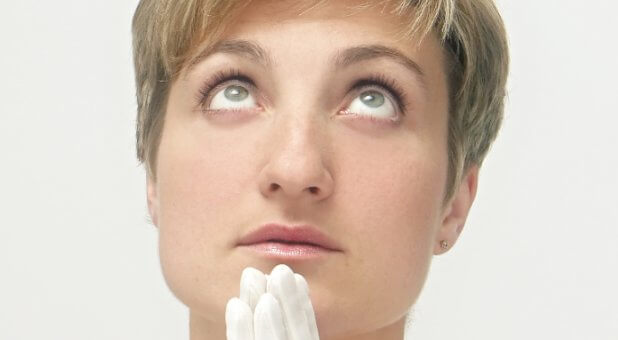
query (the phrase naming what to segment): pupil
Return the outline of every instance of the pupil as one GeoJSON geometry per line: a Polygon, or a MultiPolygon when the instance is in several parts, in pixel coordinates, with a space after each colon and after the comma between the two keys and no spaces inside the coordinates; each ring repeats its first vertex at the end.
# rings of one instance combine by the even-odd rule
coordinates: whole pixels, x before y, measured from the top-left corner
{"type": "Polygon", "coordinates": [[[361,94],[361,100],[368,106],[376,108],[381,106],[384,102],[384,96],[381,94],[377,92],[373,91],[366,91],[361,94]]]}
{"type": "Polygon", "coordinates": [[[230,86],[225,89],[224,94],[227,99],[234,101],[240,101],[244,99],[248,96],[248,91],[244,88],[243,87],[234,85],[235,86],[230,86]]]}

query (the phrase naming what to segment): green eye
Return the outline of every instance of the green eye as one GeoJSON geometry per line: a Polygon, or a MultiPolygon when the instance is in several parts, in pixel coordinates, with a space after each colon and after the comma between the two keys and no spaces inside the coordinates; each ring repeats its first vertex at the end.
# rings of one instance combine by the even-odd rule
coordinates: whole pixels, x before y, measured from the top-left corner
{"type": "Polygon", "coordinates": [[[238,84],[230,84],[217,92],[212,99],[208,107],[209,110],[236,110],[256,108],[257,106],[249,87],[238,84]]]}
{"type": "Polygon", "coordinates": [[[383,105],[385,101],[385,97],[381,93],[374,91],[366,91],[362,93],[361,92],[360,97],[361,101],[366,105],[372,108],[377,108],[383,105]]]}
{"type": "Polygon", "coordinates": [[[392,97],[378,90],[372,89],[367,89],[359,93],[349,105],[347,111],[353,115],[364,116],[372,119],[396,121],[398,119],[399,115],[394,103],[392,97]]]}
{"type": "Polygon", "coordinates": [[[224,91],[224,97],[232,101],[237,101],[235,102],[241,101],[247,98],[249,94],[249,92],[244,87],[236,85],[234,85],[227,87],[224,91]]]}

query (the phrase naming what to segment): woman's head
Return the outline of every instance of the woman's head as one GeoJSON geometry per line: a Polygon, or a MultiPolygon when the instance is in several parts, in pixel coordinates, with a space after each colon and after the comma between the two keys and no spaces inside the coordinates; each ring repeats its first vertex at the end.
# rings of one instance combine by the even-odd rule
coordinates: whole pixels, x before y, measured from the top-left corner
{"type": "Polygon", "coordinates": [[[312,224],[338,242],[343,250],[318,263],[308,262],[288,264],[308,281],[322,338],[368,333],[382,329],[385,335],[401,327],[405,314],[422,289],[432,255],[443,252],[438,243],[445,238],[451,245],[460,233],[476,191],[478,169],[500,125],[508,60],[503,26],[491,1],[265,1],[183,1],[154,0],[140,2],[134,20],[134,47],[138,95],[138,157],[148,168],[148,202],[152,219],[159,228],[162,269],[170,288],[191,310],[196,329],[203,326],[213,333],[221,332],[226,301],[237,293],[241,269],[250,265],[268,273],[276,263],[254,258],[236,247],[239,238],[263,223],[312,224]]]}

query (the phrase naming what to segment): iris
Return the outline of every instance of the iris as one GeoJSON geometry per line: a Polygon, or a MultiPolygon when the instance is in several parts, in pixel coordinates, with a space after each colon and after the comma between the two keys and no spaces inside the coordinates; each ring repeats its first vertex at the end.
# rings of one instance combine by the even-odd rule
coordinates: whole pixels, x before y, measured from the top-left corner
{"type": "Polygon", "coordinates": [[[373,108],[377,108],[383,105],[385,101],[384,95],[378,92],[374,91],[366,91],[362,93],[361,92],[360,98],[362,102],[368,106],[373,108]]]}
{"type": "Polygon", "coordinates": [[[241,101],[247,98],[249,94],[247,90],[243,87],[235,85],[227,87],[224,91],[224,96],[228,99],[232,101],[237,101],[235,102],[241,101]]]}

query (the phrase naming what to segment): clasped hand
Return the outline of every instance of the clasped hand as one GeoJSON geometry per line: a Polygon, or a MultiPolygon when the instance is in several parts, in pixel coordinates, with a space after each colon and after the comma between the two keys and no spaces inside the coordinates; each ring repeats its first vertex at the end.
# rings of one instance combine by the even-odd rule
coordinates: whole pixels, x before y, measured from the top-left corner
{"type": "Polygon", "coordinates": [[[308,284],[302,275],[295,273],[287,266],[282,263],[273,268],[271,274],[267,275],[252,267],[245,268],[241,276],[240,287],[240,298],[234,297],[228,301],[225,315],[227,340],[319,340],[317,326],[314,311],[309,297],[308,284]]]}

